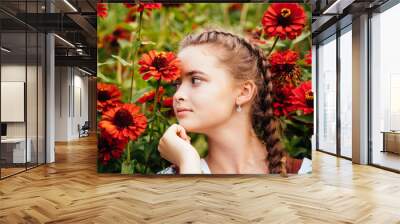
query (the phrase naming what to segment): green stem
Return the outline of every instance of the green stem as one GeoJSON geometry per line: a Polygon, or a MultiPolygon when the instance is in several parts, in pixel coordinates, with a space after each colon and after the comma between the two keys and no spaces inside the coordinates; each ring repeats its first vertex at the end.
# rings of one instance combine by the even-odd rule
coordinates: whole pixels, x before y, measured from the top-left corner
{"type": "Polygon", "coordinates": [[[130,149],[132,145],[130,140],[127,145],[127,159],[130,163],[131,160],[130,155],[130,149]]]}
{"type": "Polygon", "coordinates": [[[276,36],[273,44],[270,50],[267,55],[267,57],[271,54],[277,43],[279,39],[278,35],[277,38],[276,36]]]}
{"type": "MultiPolygon", "coordinates": [[[[134,60],[136,56],[138,50],[138,46],[140,46],[140,44],[136,44],[134,51],[134,52],[131,57],[131,61],[132,65],[131,70],[132,70],[131,83],[130,94],[130,98],[129,102],[133,101],[132,100],[133,94],[134,73],[134,60]]],[[[140,37],[142,20],[142,16],[143,12],[140,12],[139,20],[139,24],[137,40],[133,43],[137,43],[140,41],[140,37]]],[[[127,160],[129,164],[131,161],[131,156],[130,158],[131,150],[131,142],[129,142],[127,146],[127,160]]]]}
{"type": "MultiPolygon", "coordinates": [[[[159,91],[161,84],[161,78],[160,78],[157,83],[153,106],[153,111],[152,118],[151,127],[148,128],[150,129],[149,136],[150,134],[149,140],[149,144],[150,146],[153,139],[154,123],[156,115],[158,108],[158,99],[159,91]]],[[[154,150],[151,146],[150,151],[146,159],[145,169],[145,173],[147,173],[149,161],[154,150]]]]}
{"type": "Polygon", "coordinates": [[[248,4],[243,4],[243,7],[241,11],[240,20],[240,25],[241,27],[245,27],[245,25],[248,9],[248,4]]]}
{"type": "Polygon", "coordinates": [[[130,94],[130,98],[129,102],[133,103],[132,102],[133,93],[134,87],[133,89],[134,80],[134,76],[135,72],[134,67],[135,66],[134,61],[140,45],[140,38],[142,23],[143,11],[141,11],[139,17],[139,22],[138,33],[136,41],[132,43],[136,43],[134,50],[134,52],[131,57],[132,69],[131,83],[130,94]]]}

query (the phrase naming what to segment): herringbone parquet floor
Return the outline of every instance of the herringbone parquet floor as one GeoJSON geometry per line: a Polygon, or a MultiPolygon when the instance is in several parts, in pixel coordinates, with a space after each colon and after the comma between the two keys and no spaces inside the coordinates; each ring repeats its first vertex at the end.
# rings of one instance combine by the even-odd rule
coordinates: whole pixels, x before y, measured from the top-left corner
{"type": "Polygon", "coordinates": [[[95,165],[96,155],[95,138],[91,137],[66,144],[56,144],[56,163],[40,167],[0,181],[0,223],[179,223],[370,223],[375,224],[400,223],[400,175],[368,166],[352,165],[351,162],[318,152],[314,152],[314,173],[310,175],[285,178],[268,176],[206,177],[139,177],[97,174],[95,165]]]}

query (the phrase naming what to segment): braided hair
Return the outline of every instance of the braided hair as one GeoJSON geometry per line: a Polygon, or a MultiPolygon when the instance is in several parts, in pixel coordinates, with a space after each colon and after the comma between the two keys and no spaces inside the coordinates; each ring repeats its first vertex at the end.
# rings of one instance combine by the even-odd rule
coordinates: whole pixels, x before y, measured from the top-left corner
{"type": "Polygon", "coordinates": [[[200,33],[189,35],[181,42],[180,49],[190,46],[197,45],[209,45],[219,47],[219,51],[215,55],[222,64],[226,65],[226,69],[232,74],[235,79],[240,80],[253,80],[257,87],[257,93],[251,107],[252,125],[258,137],[264,144],[268,153],[267,159],[270,173],[279,174],[283,176],[287,176],[286,163],[287,156],[280,141],[279,124],[273,115],[272,100],[273,87],[271,74],[268,69],[268,63],[267,58],[262,49],[243,38],[232,33],[219,30],[205,30],[200,33]]]}

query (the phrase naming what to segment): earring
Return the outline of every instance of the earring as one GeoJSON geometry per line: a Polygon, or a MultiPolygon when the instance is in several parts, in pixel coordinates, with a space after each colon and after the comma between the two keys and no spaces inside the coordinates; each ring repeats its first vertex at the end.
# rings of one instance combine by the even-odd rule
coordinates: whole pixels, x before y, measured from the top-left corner
{"type": "Polygon", "coordinates": [[[238,105],[236,109],[237,112],[241,112],[242,110],[241,105],[238,105]]]}

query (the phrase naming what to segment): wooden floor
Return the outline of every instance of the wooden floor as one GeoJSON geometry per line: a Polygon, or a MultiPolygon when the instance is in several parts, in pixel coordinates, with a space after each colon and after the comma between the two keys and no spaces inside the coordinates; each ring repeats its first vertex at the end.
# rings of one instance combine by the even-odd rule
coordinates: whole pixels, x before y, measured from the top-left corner
{"type": "Polygon", "coordinates": [[[313,175],[297,176],[287,178],[263,176],[217,177],[137,177],[117,175],[100,175],[95,172],[96,146],[94,138],[84,138],[83,140],[66,144],[56,144],[56,163],[39,167],[0,181],[0,223],[158,223],[366,223],[400,223],[400,175],[368,166],[352,165],[350,161],[341,159],[318,152],[314,153],[313,175]]]}

